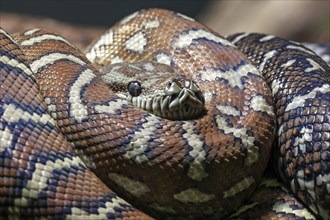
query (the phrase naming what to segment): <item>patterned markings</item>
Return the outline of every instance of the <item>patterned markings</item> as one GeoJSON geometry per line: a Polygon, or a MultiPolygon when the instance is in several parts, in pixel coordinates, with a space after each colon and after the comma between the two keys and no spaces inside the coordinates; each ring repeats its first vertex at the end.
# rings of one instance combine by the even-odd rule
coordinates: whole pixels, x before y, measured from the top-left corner
{"type": "Polygon", "coordinates": [[[224,118],[218,115],[217,117],[216,115],[216,121],[218,128],[218,129],[222,130],[225,134],[231,134],[235,137],[241,140],[243,145],[247,147],[248,153],[244,161],[245,165],[249,166],[258,161],[259,156],[259,152],[258,148],[254,145],[254,140],[256,139],[252,136],[248,136],[247,129],[243,127],[241,128],[230,127],[224,118]]]}
{"type": "Polygon", "coordinates": [[[234,107],[233,106],[225,105],[227,106],[221,105],[216,105],[216,108],[223,114],[234,116],[241,116],[241,112],[234,107]]]}
{"type": "Polygon", "coordinates": [[[3,34],[13,42],[15,42],[13,38],[2,29],[0,27],[0,34],[3,34]]]}
{"type": "Polygon", "coordinates": [[[160,23],[158,20],[151,20],[149,21],[144,21],[142,24],[143,27],[147,29],[150,29],[159,27],[160,23]]]}
{"type": "Polygon", "coordinates": [[[286,68],[292,66],[292,64],[296,62],[296,59],[292,59],[294,60],[289,60],[285,63],[281,65],[281,67],[286,68]]]}
{"type": "Polygon", "coordinates": [[[143,54],[144,48],[147,44],[147,39],[142,32],[138,32],[128,39],[125,43],[125,47],[128,51],[129,50],[143,54]]]}
{"type": "Polygon", "coordinates": [[[261,75],[259,71],[252,65],[248,63],[238,67],[237,70],[235,70],[231,69],[224,72],[219,69],[209,69],[203,70],[198,73],[202,80],[207,81],[214,81],[218,78],[227,80],[229,85],[234,88],[236,86],[243,90],[243,83],[241,79],[243,76],[247,76],[248,73],[252,73],[256,75],[261,75]]]}
{"type": "Polygon", "coordinates": [[[28,67],[23,63],[22,62],[15,59],[10,59],[6,56],[0,56],[0,62],[5,63],[7,65],[9,65],[13,67],[14,68],[18,68],[22,70],[20,71],[22,71],[28,75],[33,75],[33,74],[29,68],[30,67],[28,67]]]}
{"type": "Polygon", "coordinates": [[[216,96],[215,92],[211,91],[205,91],[204,94],[205,103],[210,103],[214,95],[215,96],[216,96]]]}
{"type": "Polygon", "coordinates": [[[316,179],[316,183],[319,187],[322,183],[326,183],[327,189],[327,190],[330,194],[330,174],[319,174],[316,179]]]}
{"type": "Polygon", "coordinates": [[[222,197],[227,198],[232,197],[239,193],[244,191],[251,187],[255,182],[255,179],[251,176],[249,176],[245,178],[238,182],[228,190],[224,191],[224,196],[222,197]]]}
{"type": "Polygon", "coordinates": [[[149,207],[158,211],[162,213],[176,214],[177,213],[173,207],[167,206],[162,206],[156,203],[152,203],[149,207]]]}
{"type": "Polygon", "coordinates": [[[317,93],[318,92],[322,93],[326,93],[330,92],[330,86],[329,84],[325,84],[321,87],[317,87],[315,88],[311,91],[308,94],[294,97],[292,101],[286,106],[285,111],[290,111],[290,110],[305,106],[305,101],[308,99],[316,98],[315,97],[317,93]]]}
{"type": "Polygon", "coordinates": [[[97,50],[93,48],[99,48],[103,45],[105,46],[113,44],[114,36],[114,35],[113,31],[109,31],[107,32],[101,36],[99,40],[94,43],[92,48],[86,55],[87,59],[91,61],[92,62],[94,62],[95,57],[97,56],[96,51],[97,50]]]}
{"type": "Polygon", "coordinates": [[[94,108],[96,113],[100,113],[115,114],[118,112],[116,111],[123,109],[123,106],[128,105],[128,101],[120,99],[117,99],[113,101],[109,101],[107,104],[103,105],[95,105],[95,107],[94,108]]]}
{"type": "Polygon", "coordinates": [[[97,212],[99,214],[93,214],[86,212],[86,211],[76,207],[73,207],[71,210],[71,214],[69,214],[65,216],[66,218],[64,219],[73,219],[71,220],[85,218],[88,216],[88,219],[94,220],[93,219],[97,220],[104,219],[108,219],[107,213],[115,213],[119,212],[115,209],[120,209],[125,205],[129,206],[129,204],[125,201],[119,197],[115,197],[111,199],[111,202],[107,202],[105,203],[105,207],[98,207],[97,212]]]}
{"type": "Polygon", "coordinates": [[[81,98],[80,97],[80,92],[85,85],[88,84],[96,77],[94,73],[89,69],[87,69],[81,73],[78,78],[71,87],[70,89],[69,96],[69,101],[71,105],[70,110],[70,115],[75,118],[77,122],[81,123],[84,118],[85,120],[88,116],[88,113],[87,108],[82,102],[81,98]]]}
{"type": "Polygon", "coordinates": [[[228,41],[225,39],[215,35],[210,32],[203,30],[190,30],[190,31],[179,36],[178,37],[174,42],[174,47],[177,49],[182,49],[191,45],[193,41],[197,40],[204,39],[215,42],[215,43],[219,43],[223,45],[230,46],[232,46],[232,44],[228,41]]]}
{"type": "Polygon", "coordinates": [[[312,59],[308,58],[306,60],[310,63],[311,67],[306,68],[305,71],[306,72],[310,72],[316,70],[320,70],[325,71],[319,64],[312,59]]]}
{"type": "Polygon", "coordinates": [[[279,79],[274,79],[271,83],[271,91],[273,96],[276,96],[274,95],[278,93],[277,92],[283,88],[283,84],[281,83],[279,79]]]}
{"type": "Polygon", "coordinates": [[[313,199],[314,200],[316,199],[314,186],[315,188],[314,179],[307,181],[305,178],[305,171],[303,170],[298,170],[296,176],[296,178],[298,182],[300,189],[303,190],[310,195],[313,199]]]}
{"type": "Polygon", "coordinates": [[[145,63],[144,66],[144,70],[151,72],[155,70],[155,66],[151,63],[147,62],[149,63],[145,63]]]}
{"type": "Polygon", "coordinates": [[[124,62],[124,59],[121,58],[116,56],[117,57],[113,57],[111,60],[111,64],[119,63],[124,62]]]}
{"type": "Polygon", "coordinates": [[[127,147],[126,152],[123,156],[127,159],[130,160],[134,160],[137,164],[148,162],[149,160],[145,154],[148,144],[148,142],[153,134],[155,134],[157,129],[155,125],[159,122],[159,118],[151,114],[145,118],[146,122],[142,124],[140,129],[138,129],[133,135],[132,133],[132,138],[129,143],[127,147]]]}
{"type": "Polygon", "coordinates": [[[293,150],[294,152],[294,156],[297,156],[298,154],[298,152],[303,153],[303,154],[306,153],[306,146],[305,142],[310,142],[312,141],[313,129],[313,128],[302,127],[301,132],[300,130],[301,137],[299,137],[299,136],[294,139],[294,143],[293,146],[295,146],[293,150]]]}
{"type": "Polygon", "coordinates": [[[50,65],[59,60],[65,60],[63,59],[69,60],[78,64],[83,65],[86,63],[79,58],[75,56],[70,54],[66,54],[55,52],[53,53],[47,54],[34,61],[30,64],[30,66],[33,72],[38,72],[38,69],[43,67],[46,65],[50,65]]]}
{"type": "Polygon", "coordinates": [[[102,78],[105,83],[109,85],[110,84],[114,83],[119,82],[123,84],[127,84],[132,81],[136,80],[135,76],[131,77],[121,71],[122,67],[123,66],[115,66],[108,72],[105,73],[107,74],[102,75],[102,78]]]}
{"type": "MultiPolygon", "coordinates": [[[[6,150],[10,145],[12,143],[13,135],[12,131],[7,127],[5,127],[4,130],[0,130],[0,154],[6,150]]],[[[0,125],[2,124],[0,121],[0,125]]],[[[1,107],[0,109],[1,111],[1,107]]]]}
{"type": "Polygon", "coordinates": [[[107,33],[103,34],[100,38],[93,46],[93,48],[96,48],[101,46],[102,45],[109,45],[113,44],[114,38],[114,32],[112,31],[108,31],[107,33]]]}
{"type": "Polygon", "coordinates": [[[97,62],[95,60],[95,59],[97,55],[94,49],[92,49],[87,53],[85,54],[87,55],[85,55],[88,60],[93,63],[97,62]]]}
{"type": "Polygon", "coordinates": [[[45,102],[47,105],[47,111],[52,117],[52,118],[56,120],[57,119],[56,110],[56,105],[52,104],[50,104],[51,102],[51,100],[48,96],[46,99],[45,97],[45,102]]]}
{"type": "Polygon", "coordinates": [[[175,199],[183,203],[202,203],[207,202],[215,198],[215,196],[214,194],[210,194],[204,193],[194,188],[190,188],[188,189],[183,191],[177,194],[173,195],[174,199],[175,199]]]}
{"type": "Polygon", "coordinates": [[[262,42],[268,41],[276,37],[272,35],[267,35],[267,36],[260,38],[259,41],[262,42]]]}
{"type": "Polygon", "coordinates": [[[24,35],[26,36],[31,35],[40,30],[39,28],[35,28],[37,29],[32,29],[25,32],[24,35]]]}
{"type": "Polygon", "coordinates": [[[314,52],[311,51],[307,49],[302,46],[288,45],[286,48],[288,49],[299,50],[312,55],[315,55],[314,52]]]}
{"type": "MultiPolygon", "coordinates": [[[[166,72],[160,72],[154,73],[155,67],[150,63],[146,63],[142,69],[137,66],[131,64],[127,65],[131,72],[135,70],[135,74],[134,76],[130,76],[126,73],[121,72],[122,66],[113,66],[110,70],[103,71],[102,80],[108,85],[113,85],[111,84],[116,83],[124,85],[141,77],[145,77],[147,75],[153,75],[170,74],[166,72]]],[[[159,81],[159,77],[152,77],[154,78],[149,78],[149,80],[144,80],[142,83],[143,88],[150,88],[153,84],[154,86],[157,81],[159,81]]],[[[126,98],[128,93],[124,90],[120,90],[122,91],[118,91],[117,95],[126,98]]]]}
{"type": "Polygon", "coordinates": [[[170,66],[172,62],[172,60],[170,56],[164,53],[160,53],[156,55],[156,58],[157,62],[168,65],[170,66]]]}
{"type": "Polygon", "coordinates": [[[252,96],[251,103],[250,107],[255,111],[259,111],[267,113],[268,115],[272,117],[275,116],[274,111],[272,106],[268,104],[263,96],[259,95],[253,97],[252,96]]]}
{"type": "Polygon", "coordinates": [[[30,180],[28,180],[25,186],[22,190],[22,197],[20,198],[15,199],[14,203],[16,207],[17,206],[23,205],[28,206],[27,202],[27,198],[36,199],[38,199],[38,196],[41,191],[48,187],[48,181],[52,176],[55,169],[61,170],[65,168],[69,168],[72,166],[80,166],[85,167],[85,166],[79,157],[67,158],[68,157],[64,158],[61,158],[54,161],[49,160],[45,163],[47,164],[40,163],[36,163],[35,165],[35,169],[30,180]]]}
{"type": "Polygon", "coordinates": [[[6,121],[8,122],[10,122],[19,123],[17,122],[21,119],[25,121],[33,120],[34,122],[44,124],[51,123],[52,126],[55,126],[55,121],[47,114],[38,115],[38,114],[34,112],[35,113],[31,114],[27,111],[22,110],[21,108],[17,108],[15,105],[11,104],[4,104],[3,106],[4,112],[1,119],[6,121]]]}
{"type": "MultiPolygon", "coordinates": [[[[8,207],[9,216],[17,216],[17,214],[22,214],[20,207],[28,207],[31,205],[28,199],[33,199],[33,201],[37,201],[40,193],[48,187],[49,180],[53,175],[54,170],[65,170],[69,169],[73,166],[83,167],[86,168],[82,161],[77,157],[70,158],[67,154],[63,157],[54,161],[49,160],[45,163],[41,162],[34,164],[35,169],[32,174],[31,179],[26,181],[25,185],[22,189],[22,193],[21,198],[16,198],[14,201],[13,207],[8,207]]],[[[1,103],[0,110],[2,114],[1,118],[1,122],[10,123],[20,123],[21,120],[28,121],[32,121],[37,124],[44,124],[49,123],[53,126],[55,126],[52,118],[50,118],[48,114],[44,114],[38,115],[38,114],[27,110],[25,111],[17,107],[13,104],[5,104],[1,103]]],[[[111,198],[111,202],[106,202],[104,208],[96,205],[98,213],[94,215],[77,208],[71,208],[71,203],[66,207],[70,209],[71,214],[65,217],[75,219],[78,217],[83,217],[79,214],[82,214],[89,218],[100,219],[100,218],[105,219],[109,216],[105,215],[109,213],[117,213],[119,208],[123,206],[129,206],[129,204],[117,197],[111,198]]],[[[1,140],[0,145],[6,145],[10,144],[10,138],[11,132],[5,127],[0,133],[1,140]],[[2,133],[6,131],[6,135],[2,133]],[[2,140],[6,138],[6,142],[2,140]]],[[[38,203],[35,210],[40,211],[42,207],[46,207],[48,203],[41,207],[38,203]]],[[[86,200],[88,206],[95,207],[93,204],[86,200]]],[[[50,105],[50,98],[46,99],[46,103],[50,105]]],[[[49,105],[49,109],[53,110],[53,106],[49,105]]],[[[14,61],[9,61],[10,65],[14,61]]],[[[48,214],[47,210],[44,214],[48,214]]],[[[38,216],[43,215],[39,213],[38,216]]],[[[25,65],[23,69],[26,69],[25,65]]],[[[51,209],[53,207],[51,203],[51,209]]]]}
{"type": "Polygon", "coordinates": [[[276,212],[277,213],[292,213],[296,215],[298,217],[302,217],[305,219],[315,219],[315,217],[306,209],[298,209],[291,207],[291,205],[292,204],[283,202],[283,200],[279,200],[273,205],[272,210],[276,212]]]}
{"type": "Polygon", "coordinates": [[[243,34],[236,36],[231,42],[232,44],[236,44],[238,42],[242,39],[250,35],[250,33],[243,33],[243,34]]]}
{"type": "Polygon", "coordinates": [[[268,61],[269,60],[274,57],[274,55],[278,52],[275,50],[274,50],[267,52],[264,56],[264,58],[262,62],[259,67],[259,70],[262,72],[265,66],[268,61]]]}
{"type": "Polygon", "coordinates": [[[194,180],[199,181],[208,176],[204,169],[203,163],[206,159],[206,153],[204,149],[203,148],[204,143],[200,138],[199,136],[195,134],[194,130],[195,126],[191,123],[184,121],[183,122],[182,128],[186,130],[186,133],[182,135],[187,140],[189,145],[193,148],[192,149],[189,153],[189,154],[193,159],[194,160],[190,163],[188,172],[188,176],[194,180]]]}
{"type": "Polygon", "coordinates": [[[82,149],[79,149],[75,148],[75,152],[78,157],[79,155],[79,157],[89,169],[94,170],[96,169],[96,165],[95,164],[91,158],[92,157],[87,156],[82,149]]]}
{"type": "Polygon", "coordinates": [[[21,46],[30,46],[44,41],[53,40],[60,41],[65,43],[73,47],[76,47],[69,42],[63,38],[62,37],[50,34],[43,34],[45,35],[36,36],[29,39],[25,40],[20,43],[21,46]]]}
{"type": "MultiPolygon", "coordinates": [[[[265,109],[266,104],[264,99],[262,100],[257,96],[258,97],[254,97],[251,101],[252,107],[254,110],[258,110],[266,112],[270,112],[270,110],[269,109],[265,109]],[[264,107],[259,107],[261,106],[257,103],[260,103],[261,101],[264,105],[264,107]],[[256,104],[253,104],[254,103],[256,104]]],[[[195,146],[195,148],[201,150],[200,140],[198,140],[195,142],[189,145],[195,146]]],[[[311,64],[313,66],[309,68],[313,69],[308,71],[310,71],[314,70],[316,68],[315,65],[311,64]]],[[[200,156],[199,154],[199,158],[201,158],[201,160],[205,159],[205,155],[200,156]]],[[[95,110],[100,107],[101,106],[95,106],[95,110]]],[[[99,110],[104,110],[104,111],[106,110],[101,107],[99,110]]],[[[107,111],[113,112],[113,110],[111,109],[107,111]]],[[[233,114],[237,114],[237,111],[236,113],[234,112],[233,114]]],[[[197,139],[197,135],[194,136],[196,136],[196,140],[197,139]]],[[[265,38],[263,41],[266,41],[265,38]]],[[[306,69],[307,73],[308,72],[307,70],[309,69],[306,69]]],[[[282,67],[284,65],[283,63],[282,67]]],[[[108,108],[110,106],[109,104],[108,108]]],[[[116,106],[115,110],[117,108],[116,106]]],[[[193,152],[195,150],[194,148],[193,152]]],[[[259,40],[262,41],[261,39],[259,40]]],[[[143,47],[142,50],[143,52],[143,47]]],[[[138,51],[140,50],[135,50],[138,51]]],[[[187,193],[186,190],[185,192],[187,193]]],[[[267,40],[269,40],[268,38],[267,40]]],[[[267,54],[266,55],[267,57],[267,54]]]]}
{"type": "Polygon", "coordinates": [[[131,194],[136,197],[139,197],[145,194],[146,193],[151,191],[149,187],[146,184],[136,180],[117,173],[110,173],[109,172],[108,177],[119,186],[124,188],[125,190],[131,194]]]}

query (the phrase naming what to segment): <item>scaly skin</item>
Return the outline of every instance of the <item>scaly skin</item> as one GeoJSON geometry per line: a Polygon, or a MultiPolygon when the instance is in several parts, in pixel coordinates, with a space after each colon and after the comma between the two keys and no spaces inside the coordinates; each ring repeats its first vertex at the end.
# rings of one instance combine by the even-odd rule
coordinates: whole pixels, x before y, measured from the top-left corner
{"type": "MultiPolygon", "coordinates": [[[[124,218],[142,219],[149,217],[135,210],[106,187],[98,178],[136,207],[157,218],[179,218],[198,219],[203,218],[246,217],[297,218],[313,216],[285,190],[266,191],[278,185],[263,181],[254,195],[250,197],[259,183],[267,164],[274,136],[275,117],[271,92],[260,73],[250,62],[245,55],[232,46],[226,39],[204,26],[180,14],[164,10],[153,9],[138,12],[126,17],[101,37],[88,49],[86,57],[62,37],[44,30],[33,30],[13,35],[22,51],[12,44],[6,35],[2,34],[5,41],[2,48],[5,57],[1,71],[1,96],[9,98],[1,102],[1,134],[3,167],[1,177],[12,177],[21,183],[15,189],[6,182],[1,183],[6,187],[10,205],[5,201],[1,204],[3,216],[25,215],[30,218],[37,217],[85,217],[124,218]],[[101,79],[101,75],[95,67],[123,60],[128,62],[145,61],[155,61],[171,65],[180,74],[197,82],[205,98],[205,113],[200,118],[184,121],[175,121],[161,118],[135,107],[125,99],[116,95],[101,79]],[[8,72],[7,66],[24,68],[18,79],[28,79],[28,87],[20,81],[11,86],[17,70],[8,72]],[[8,59],[8,51],[18,51],[16,63],[8,59]],[[270,203],[261,196],[273,192],[274,203],[270,203]],[[23,143],[16,135],[15,125],[21,136],[33,138],[23,143]],[[31,188],[36,190],[32,193],[26,194],[31,188]],[[247,206],[241,206],[249,198],[247,206]],[[16,100],[13,105],[8,99],[16,100]],[[23,169],[23,175],[16,169],[23,169]],[[15,201],[16,196],[24,198],[15,201]]],[[[291,132],[294,136],[287,136],[290,132],[283,127],[278,134],[290,142],[285,149],[298,146],[300,150],[310,141],[310,127],[304,125],[291,132]]],[[[256,64],[262,71],[266,68],[266,75],[274,72],[272,66],[290,68],[294,62],[284,59],[274,60],[274,64],[267,63],[273,53],[279,56],[284,51],[264,48],[256,64]]],[[[329,192],[325,191],[323,196],[317,193],[317,200],[304,200],[320,216],[324,216],[323,205],[327,204],[329,192]]],[[[327,92],[328,83],[315,85],[316,106],[322,107],[317,100],[327,92]]],[[[326,73],[328,67],[308,60],[310,64],[304,67],[306,72],[316,72],[319,64],[326,73]]],[[[322,172],[327,173],[327,157],[329,150],[325,147],[320,154],[321,165],[326,165],[322,172]]],[[[321,136],[321,146],[328,146],[327,131],[323,129],[325,136],[321,136]]],[[[280,152],[282,160],[291,161],[291,153],[280,152]]],[[[292,96],[290,109],[298,108],[300,104],[292,96]]],[[[302,166],[298,166],[296,176],[288,176],[293,179],[300,178],[302,166]]],[[[327,179],[321,177],[323,189],[328,186],[327,179]]],[[[325,110],[324,120],[328,120],[329,113],[325,110]]],[[[292,110],[293,115],[285,117],[301,117],[292,110]]],[[[264,36],[263,42],[274,37],[264,36]]],[[[295,185],[299,195],[302,190],[295,185]]],[[[278,84],[270,83],[275,89],[278,84]]],[[[292,173],[284,171],[285,175],[292,173]]]]}

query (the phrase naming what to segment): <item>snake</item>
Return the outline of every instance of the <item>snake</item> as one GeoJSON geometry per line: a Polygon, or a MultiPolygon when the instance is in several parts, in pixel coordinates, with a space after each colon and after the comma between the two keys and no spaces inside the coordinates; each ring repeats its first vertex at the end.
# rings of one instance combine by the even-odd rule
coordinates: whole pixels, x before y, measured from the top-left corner
{"type": "Polygon", "coordinates": [[[182,14],[164,9],[149,9],[136,12],[122,19],[91,44],[84,53],[60,35],[45,30],[35,29],[13,34],[0,29],[0,154],[0,199],[0,214],[3,218],[16,219],[250,219],[307,219],[330,219],[330,119],[329,115],[330,89],[330,67],[324,60],[302,44],[271,35],[248,33],[235,34],[225,38],[209,28],[182,14]]]}

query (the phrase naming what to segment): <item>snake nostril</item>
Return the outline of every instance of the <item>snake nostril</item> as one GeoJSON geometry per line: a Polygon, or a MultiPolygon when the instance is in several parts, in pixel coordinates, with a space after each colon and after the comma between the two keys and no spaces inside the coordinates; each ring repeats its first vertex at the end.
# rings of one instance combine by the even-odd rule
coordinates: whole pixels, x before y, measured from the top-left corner
{"type": "Polygon", "coordinates": [[[186,80],[185,82],[185,86],[186,88],[190,88],[191,82],[190,80],[186,80]]]}

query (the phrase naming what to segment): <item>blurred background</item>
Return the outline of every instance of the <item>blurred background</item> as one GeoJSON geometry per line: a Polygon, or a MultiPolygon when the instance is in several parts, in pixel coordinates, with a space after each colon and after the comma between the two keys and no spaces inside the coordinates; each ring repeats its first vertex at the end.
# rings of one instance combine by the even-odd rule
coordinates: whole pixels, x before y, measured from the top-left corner
{"type": "Polygon", "coordinates": [[[235,0],[231,1],[227,0],[115,0],[108,1],[102,0],[86,1],[71,0],[63,1],[23,0],[0,0],[0,26],[10,33],[18,32],[33,28],[45,28],[62,35],[82,50],[94,39],[115,23],[125,16],[135,11],[145,8],[164,8],[176,11],[194,18],[198,21],[208,26],[223,35],[246,31],[251,32],[259,32],[272,34],[300,42],[330,42],[330,0],[268,0],[263,1],[235,0]]]}

